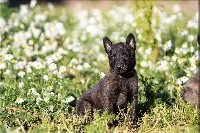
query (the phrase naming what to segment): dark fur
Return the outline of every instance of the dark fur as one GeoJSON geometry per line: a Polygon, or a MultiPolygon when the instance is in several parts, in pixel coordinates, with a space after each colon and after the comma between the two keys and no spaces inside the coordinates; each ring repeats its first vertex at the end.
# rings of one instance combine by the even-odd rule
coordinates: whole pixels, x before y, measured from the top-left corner
{"type": "MultiPolygon", "coordinates": [[[[187,102],[192,105],[199,105],[199,99],[200,95],[199,91],[200,75],[200,70],[198,70],[198,72],[186,82],[185,88],[182,95],[183,99],[187,102]]],[[[198,35],[197,39],[199,46],[200,44],[200,35],[198,35]]]]}
{"type": "Polygon", "coordinates": [[[102,79],[91,89],[89,90],[84,94],[82,96],[77,103],[76,108],[76,114],[81,115],[85,114],[85,110],[89,110],[91,114],[95,110],[107,111],[108,113],[112,113],[117,114],[120,108],[121,109],[125,109],[126,111],[128,103],[130,103],[131,107],[130,112],[130,117],[133,121],[136,115],[137,98],[138,92],[138,80],[136,70],[134,69],[136,61],[135,60],[135,50],[136,48],[135,43],[135,39],[132,33],[130,33],[127,38],[125,42],[121,42],[113,45],[111,41],[106,37],[104,37],[103,42],[105,49],[108,55],[110,68],[110,72],[102,79]]]}
{"type": "Polygon", "coordinates": [[[198,105],[199,101],[199,96],[200,96],[199,92],[199,88],[198,86],[200,82],[200,77],[199,79],[200,73],[200,71],[197,72],[197,73],[186,82],[185,88],[183,94],[183,99],[187,102],[192,105],[198,105]]]}

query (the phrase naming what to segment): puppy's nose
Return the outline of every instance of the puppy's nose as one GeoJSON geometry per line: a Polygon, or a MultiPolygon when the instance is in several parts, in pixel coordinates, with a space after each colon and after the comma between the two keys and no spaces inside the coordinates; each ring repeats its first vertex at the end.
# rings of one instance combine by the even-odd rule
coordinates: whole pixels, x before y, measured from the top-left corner
{"type": "Polygon", "coordinates": [[[122,66],[118,65],[117,64],[117,69],[122,69],[122,66]]]}

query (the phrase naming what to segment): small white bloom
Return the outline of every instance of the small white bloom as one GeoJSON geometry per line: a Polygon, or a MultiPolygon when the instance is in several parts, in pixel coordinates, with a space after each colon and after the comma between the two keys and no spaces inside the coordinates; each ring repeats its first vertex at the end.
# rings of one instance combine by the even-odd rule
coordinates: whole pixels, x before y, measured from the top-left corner
{"type": "Polygon", "coordinates": [[[66,67],[64,66],[60,66],[59,71],[59,73],[64,73],[66,71],[66,67]]]}
{"type": "Polygon", "coordinates": [[[180,35],[181,33],[181,36],[184,36],[188,35],[188,31],[186,30],[182,30],[184,31],[181,31],[180,35]]]}
{"type": "Polygon", "coordinates": [[[48,108],[49,111],[53,112],[54,106],[52,105],[51,104],[48,108]]]}
{"type": "Polygon", "coordinates": [[[179,85],[181,85],[185,83],[186,83],[186,82],[189,78],[185,76],[182,77],[177,79],[176,83],[179,85]]]}
{"type": "Polygon", "coordinates": [[[26,72],[28,73],[32,73],[32,69],[30,67],[26,67],[26,72]]]}
{"type": "Polygon", "coordinates": [[[18,74],[19,77],[23,78],[24,77],[26,73],[24,71],[20,71],[18,74]]]}
{"type": "Polygon", "coordinates": [[[11,71],[8,69],[7,68],[4,74],[8,76],[11,74],[11,71]]]}
{"type": "Polygon", "coordinates": [[[22,15],[26,15],[28,13],[28,9],[27,5],[21,5],[20,8],[20,14],[22,15]]]}
{"type": "Polygon", "coordinates": [[[53,90],[53,86],[49,86],[45,89],[50,92],[53,90]]]}
{"type": "Polygon", "coordinates": [[[148,63],[146,61],[142,60],[140,63],[140,66],[144,67],[148,67],[148,63]]]}
{"type": "Polygon", "coordinates": [[[168,91],[169,90],[173,90],[174,87],[172,86],[167,86],[168,91]]]}
{"type": "Polygon", "coordinates": [[[198,23],[194,22],[194,20],[189,20],[187,24],[187,27],[197,29],[198,27],[198,23]]]}
{"type": "Polygon", "coordinates": [[[165,51],[170,50],[172,46],[172,43],[170,39],[169,41],[168,41],[164,44],[163,49],[165,51]]]}
{"type": "Polygon", "coordinates": [[[31,88],[28,92],[28,94],[32,93],[33,95],[38,96],[39,96],[39,93],[34,89],[36,88],[31,88]]]}
{"type": "Polygon", "coordinates": [[[39,70],[39,69],[43,68],[43,67],[42,63],[38,61],[34,61],[33,64],[33,66],[34,68],[39,70]]]}
{"type": "Polygon", "coordinates": [[[186,82],[189,78],[185,76],[181,77],[181,79],[182,83],[186,83],[186,82]]]}
{"type": "Polygon", "coordinates": [[[48,2],[47,5],[50,10],[54,10],[55,7],[54,6],[51,2],[48,2]]]}
{"type": "Polygon", "coordinates": [[[149,48],[145,50],[145,54],[150,55],[152,51],[152,48],[150,46],[149,48]]]}
{"type": "Polygon", "coordinates": [[[1,63],[0,61],[0,70],[2,70],[6,68],[6,63],[1,63]]]}
{"type": "Polygon", "coordinates": [[[40,101],[44,100],[40,97],[37,97],[36,100],[36,104],[38,105],[40,101]]]}
{"type": "Polygon", "coordinates": [[[181,51],[180,52],[180,48],[175,48],[175,52],[178,56],[179,55],[181,51]]]}
{"type": "Polygon", "coordinates": [[[194,35],[189,35],[188,38],[188,39],[191,43],[195,38],[194,35]]]}
{"type": "Polygon", "coordinates": [[[24,61],[20,61],[18,62],[14,65],[14,69],[18,70],[19,69],[24,69],[24,68],[26,64],[26,62],[24,61]]]}
{"type": "Polygon", "coordinates": [[[14,56],[10,54],[6,54],[4,57],[5,60],[7,61],[12,60],[14,56]]]}
{"type": "Polygon", "coordinates": [[[45,102],[48,103],[50,98],[49,98],[47,95],[44,99],[45,102]]]}
{"type": "Polygon", "coordinates": [[[18,104],[20,104],[24,102],[24,99],[20,97],[17,97],[16,102],[18,104]]]}
{"type": "Polygon", "coordinates": [[[44,80],[48,81],[49,77],[46,75],[44,75],[43,78],[44,80]]]}
{"type": "Polygon", "coordinates": [[[83,66],[81,65],[77,65],[77,67],[76,67],[78,71],[79,71],[83,70],[83,66]]]}
{"type": "Polygon", "coordinates": [[[55,71],[53,70],[57,69],[57,65],[55,63],[51,63],[49,66],[49,70],[51,71],[55,71]]]}
{"type": "Polygon", "coordinates": [[[37,4],[37,0],[31,0],[30,5],[31,8],[34,8],[36,5],[37,4]]]}
{"type": "Polygon", "coordinates": [[[157,63],[158,64],[158,68],[157,66],[156,70],[161,71],[167,71],[168,69],[168,62],[166,60],[162,60],[157,63]]]}
{"type": "Polygon", "coordinates": [[[75,100],[76,99],[72,96],[70,96],[66,98],[64,102],[65,103],[67,104],[75,100]]]}
{"type": "Polygon", "coordinates": [[[85,69],[91,68],[90,67],[89,63],[84,63],[83,66],[85,69]]]}
{"type": "Polygon", "coordinates": [[[100,75],[101,78],[105,77],[105,73],[101,72],[100,75]]]}
{"type": "Polygon", "coordinates": [[[180,13],[181,11],[181,6],[177,4],[174,4],[172,8],[173,8],[173,12],[176,13],[180,13]]]}
{"type": "Polygon", "coordinates": [[[24,82],[21,82],[18,84],[19,88],[25,87],[24,86],[24,82]]]}
{"type": "Polygon", "coordinates": [[[194,47],[192,45],[190,48],[190,52],[193,53],[194,51],[194,47]]]}

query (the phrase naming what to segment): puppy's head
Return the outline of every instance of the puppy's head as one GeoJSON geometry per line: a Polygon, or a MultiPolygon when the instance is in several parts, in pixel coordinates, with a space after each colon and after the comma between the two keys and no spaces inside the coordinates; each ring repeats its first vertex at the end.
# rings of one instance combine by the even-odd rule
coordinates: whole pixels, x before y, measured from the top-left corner
{"type": "Polygon", "coordinates": [[[105,50],[108,55],[110,68],[113,72],[120,74],[124,74],[131,71],[135,66],[136,63],[135,58],[135,49],[136,51],[135,39],[134,35],[131,33],[127,36],[126,41],[127,42],[121,42],[114,44],[112,43],[108,37],[104,37],[103,42],[105,50]]]}

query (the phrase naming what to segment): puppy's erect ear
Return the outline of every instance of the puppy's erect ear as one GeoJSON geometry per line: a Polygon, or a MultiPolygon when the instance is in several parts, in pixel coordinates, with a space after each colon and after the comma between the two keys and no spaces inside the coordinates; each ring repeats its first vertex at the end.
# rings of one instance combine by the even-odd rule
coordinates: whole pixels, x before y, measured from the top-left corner
{"type": "Polygon", "coordinates": [[[108,37],[104,37],[103,40],[103,42],[106,53],[109,53],[111,51],[112,43],[109,39],[108,37]]]}
{"type": "Polygon", "coordinates": [[[128,37],[127,35],[126,44],[129,44],[127,45],[131,46],[132,49],[133,47],[134,51],[136,49],[136,45],[135,38],[133,34],[134,33],[129,33],[128,37]]]}
{"type": "Polygon", "coordinates": [[[197,40],[200,47],[200,34],[197,35],[197,40]]]}

